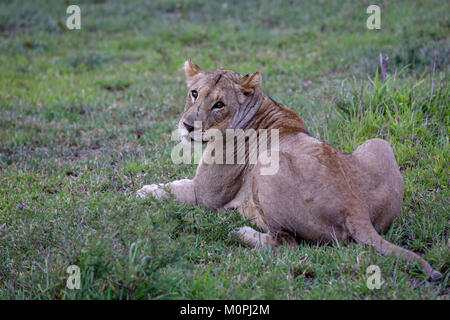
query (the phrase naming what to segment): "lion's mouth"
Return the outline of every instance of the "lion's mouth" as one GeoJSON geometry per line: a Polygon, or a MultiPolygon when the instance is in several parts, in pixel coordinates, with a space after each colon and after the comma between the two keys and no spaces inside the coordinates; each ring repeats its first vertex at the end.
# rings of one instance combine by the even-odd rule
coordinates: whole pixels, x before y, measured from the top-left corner
{"type": "Polygon", "coordinates": [[[194,130],[190,132],[189,131],[188,137],[190,138],[191,142],[198,142],[207,143],[212,138],[209,136],[205,135],[205,132],[198,130],[194,130]]]}
{"type": "Polygon", "coordinates": [[[178,127],[178,136],[180,141],[184,141],[194,143],[192,142],[197,142],[206,143],[210,141],[212,137],[209,135],[207,129],[206,131],[201,128],[203,127],[199,127],[193,128],[195,127],[187,126],[184,122],[183,125],[178,127]]]}
{"type": "Polygon", "coordinates": [[[204,144],[205,143],[209,142],[211,139],[211,137],[209,137],[203,132],[198,132],[200,131],[194,132],[196,131],[190,131],[192,132],[187,132],[183,135],[180,135],[179,138],[180,141],[184,141],[189,143],[200,142],[204,144]]]}

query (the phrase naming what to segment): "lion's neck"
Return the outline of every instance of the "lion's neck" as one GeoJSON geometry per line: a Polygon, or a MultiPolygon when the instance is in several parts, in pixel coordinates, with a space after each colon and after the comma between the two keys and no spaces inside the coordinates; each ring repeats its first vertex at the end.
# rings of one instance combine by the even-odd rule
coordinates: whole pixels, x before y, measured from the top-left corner
{"type": "Polygon", "coordinates": [[[254,93],[259,95],[258,100],[258,110],[253,117],[248,123],[245,129],[279,129],[280,136],[295,133],[308,133],[307,129],[304,123],[297,113],[291,109],[278,103],[260,91],[261,92],[254,93]]]}

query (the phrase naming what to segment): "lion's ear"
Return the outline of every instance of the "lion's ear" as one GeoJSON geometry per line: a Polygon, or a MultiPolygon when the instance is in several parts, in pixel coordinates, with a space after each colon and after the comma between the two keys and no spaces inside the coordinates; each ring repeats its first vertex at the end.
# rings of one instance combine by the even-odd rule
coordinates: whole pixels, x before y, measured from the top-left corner
{"type": "Polygon", "coordinates": [[[189,86],[190,81],[192,78],[200,73],[202,73],[202,71],[199,66],[194,63],[189,59],[185,61],[184,68],[187,80],[188,86],[189,86]]]}
{"type": "Polygon", "coordinates": [[[242,90],[244,94],[252,93],[254,89],[260,85],[262,81],[262,77],[261,72],[257,71],[250,74],[248,74],[242,77],[241,84],[241,90],[242,90]]]}

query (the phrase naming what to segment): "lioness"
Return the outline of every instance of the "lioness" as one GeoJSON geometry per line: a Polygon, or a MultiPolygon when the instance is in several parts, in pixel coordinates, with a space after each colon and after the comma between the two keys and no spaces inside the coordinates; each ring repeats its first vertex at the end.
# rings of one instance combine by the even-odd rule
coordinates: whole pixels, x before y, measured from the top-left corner
{"type": "Polygon", "coordinates": [[[273,175],[260,174],[263,164],[259,161],[254,164],[209,164],[201,160],[193,180],[183,179],[163,185],[154,184],[145,186],[138,191],[139,196],[153,195],[158,198],[164,197],[170,192],[182,203],[214,208],[237,208],[246,217],[254,218],[255,224],[265,232],[259,232],[249,227],[241,227],[236,234],[243,243],[256,247],[278,246],[284,241],[293,246],[297,237],[313,241],[325,242],[352,238],[360,243],[373,246],[379,252],[386,255],[392,253],[409,261],[416,261],[423,269],[427,276],[433,280],[438,280],[443,276],[431,267],[429,263],[413,252],[392,244],[382,238],[379,233],[387,228],[400,213],[403,196],[403,179],[390,146],[386,141],[379,139],[368,140],[350,154],[343,153],[310,136],[302,119],[292,110],[274,101],[260,90],[262,78],[259,71],[243,76],[233,71],[220,69],[208,72],[202,71],[199,66],[188,60],[184,67],[189,88],[184,113],[178,125],[179,129],[187,130],[193,139],[194,122],[199,120],[204,130],[217,129],[225,134],[226,129],[279,129],[279,170],[273,175]]]}

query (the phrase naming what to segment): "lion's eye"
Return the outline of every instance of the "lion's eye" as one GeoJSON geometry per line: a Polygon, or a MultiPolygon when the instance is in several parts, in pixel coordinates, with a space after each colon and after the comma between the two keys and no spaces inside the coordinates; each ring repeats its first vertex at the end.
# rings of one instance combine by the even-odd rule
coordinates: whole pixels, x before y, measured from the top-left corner
{"type": "Polygon", "coordinates": [[[198,96],[198,92],[196,90],[192,90],[191,93],[192,96],[195,100],[198,96]]]}
{"type": "Polygon", "coordinates": [[[220,101],[216,102],[213,106],[212,109],[220,109],[224,107],[224,103],[220,101]]]}

